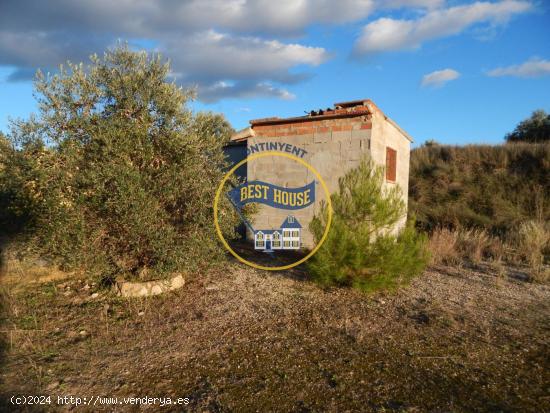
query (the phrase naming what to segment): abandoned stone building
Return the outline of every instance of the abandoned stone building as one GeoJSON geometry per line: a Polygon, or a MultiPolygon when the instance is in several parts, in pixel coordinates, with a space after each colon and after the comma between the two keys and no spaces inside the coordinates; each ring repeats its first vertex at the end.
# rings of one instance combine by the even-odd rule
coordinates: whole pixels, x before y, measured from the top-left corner
{"type": "MultiPolygon", "coordinates": [[[[411,137],[392,120],[385,115],[372,101],[367,99],[340,103],[335,103],[333,108],[311,112],[305,116],[286,118],[266,118],[249,121],[251,126],[240,131],[232,137],[230,145],[226,148],[232,162],[236,162],[251,154],[269,151],[289,153],[304,160],[316,169],[326,183],[331,194],[338,189],[338,179],[351,169],[357,166],[363,156],[370,155],[374,162],[385,167],[385,186],[397,185],[401,187],[405,204],[407,200],[409,173],[409,164],[411,137]]],[[[253,159],[238,171],[239,175],[251,182],[255,180],[268,181],[288,188],[303,186],[315,179],[314,175],[302,165],[285,157],[272,156],[253,159]]],[[[258,228],[277,228],[289,212],[261,205],[269,210],[258,215],[254,222],[258,228]]],[[[325,197],[324,190],[318,185],[314,207],[292,212],[301,223],[308,223],[319,208],[319,204],[325,197]]],[[[313,244],[313,238],[305,225],[302,236],[302,246],[310,248],[313,244]]],[[[404,225],[407,217],[403,217],[399,226],[404,225]]]]}

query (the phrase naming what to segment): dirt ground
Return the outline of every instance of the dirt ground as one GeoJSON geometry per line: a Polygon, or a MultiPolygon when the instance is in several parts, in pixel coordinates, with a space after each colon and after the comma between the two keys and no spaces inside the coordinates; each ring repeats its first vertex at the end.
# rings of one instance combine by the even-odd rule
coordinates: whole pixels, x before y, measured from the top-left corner
{"type": "Polygon", "coordinates": [[[349,289],[324,290],[308,280],[303,272],[266,273],[232,263],[223,272],[191,277],[183,289],[164,296],[145,299],[121,299],[78,278],[43,277],[41,282],[29,283],[23,275],[6,277],[2,285],[2,348],[0,371],[1,411],[84,411],[323,412],[372,411],[441,412],[501,411],[534,412],[550,411],[549,374],[550,287],[525,282],[512,269],[500,276],[485,268],[431,268],[410,286],[390,295],[379,294],[368,296],[349,289]],[[132,405],[126,404],[85,406],[57,405],[57,397],[70,395],[83,398],[137,396],[189,398],[189,405],[132,405]],[[14,407],[9,400],[14,395],[51,395],[51,405],[14,407]]]}

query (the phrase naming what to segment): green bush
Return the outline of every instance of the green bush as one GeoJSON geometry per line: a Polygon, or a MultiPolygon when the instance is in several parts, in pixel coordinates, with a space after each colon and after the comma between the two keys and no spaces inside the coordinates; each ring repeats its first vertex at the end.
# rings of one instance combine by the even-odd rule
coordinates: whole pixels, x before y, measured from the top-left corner
{"type": "Polygon", "coordinates": [[[543,110],[535,110],[530,117],[520,122],[513,131],[505,136],[506,142],[522,142],[541,143],[550,141],[550,115],[543,110]]]}
{"type": "MultiPolygon", "coordinates": [[[[224,256],[214,232],[212,204],[215,190],[223,175],[225,164],[223,147],[232,129],[221,116],[208,113],[193,114],[185,105],[193,94],[166,80],[171,70],[159,57],[131,51],[126,46],[120,46],[100,57],[92,56],[91,66],[69,64],[56,75],[45,77],[38,72],[36,86],[39,97],[39,116],[14,123],[9,137],[16,147],[8,163],[13,182],[17,182],[23,193],[20,198],[30,200],[27,206],[31,219],[28,228],[29,240],[36,250],[68,268],[79,268],[110,281],[119,275],[144,279],[161,277],[174,271],[191,270],[213,263],[224,256]]],[[[224,230],[231,237],[237,218],[227,204],[222,205],[225,211],[224,230]]]]}
{"type": "Polygon", "coordinates": [[[0,132],[0,237],[7,235],[12,236],[18,233],[28,224],[30,217],[29,213],[31,209],[32,202],[25,193],[23,176],[18,171],[24,170],[25,158],[17,151],[14,148],[10,141],[0,132]]]}
{"type": "MultiPolygon", "coordinates": [[[[375,166],[371,160],[363,160],[357,168],[349,172],[339,180],[339,191],[331,196],[332,205],[334,214],[330,231],[323,245],[308,263],[308,268],[315,279],[323,285],[351,286],[363,291],[370,292],[382,289],[392,290],[406,283],[425,268],[429,258],[427,253],[425,236],[417,233],[412,222],[396,235],[395,227],[405,217],[405,208],[399,187],[395,186],[383,188],[384,177],[383,168],[375,166]]],[[[328,214],[327,207],[324,203],[319,214],[313,220],[310,227],[317,243],[321,238],[325,228],[328,214]]]]}

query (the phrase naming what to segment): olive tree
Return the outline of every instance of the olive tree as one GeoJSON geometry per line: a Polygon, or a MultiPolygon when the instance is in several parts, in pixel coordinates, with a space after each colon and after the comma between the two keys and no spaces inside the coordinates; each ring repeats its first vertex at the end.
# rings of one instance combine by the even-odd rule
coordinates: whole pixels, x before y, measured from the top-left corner
{"type": "MultiPolygon", "coordinates": [[[[119,276],[151,278],[186,269],[195,269],[216,261],[223,256],[215,235],[212,219],[212,203],[216,188],[226,166],[223,148],[232,130],[222,116],[210,113],[192,113],[187,104],[194,94],[169,81],[170,67],[160,56],[134,51],[123,45],[106,52],[103,57],[93,56],[89,65],[67,63],[55,74],[46,76],[39,72],[35,83],[39,112],[28,120],[13,122],[10,138],[25,161],[18,169],[26,195],[32,202],[32,221],[30,238],[35,248],[69,268],[81,268],[106,280],[119,276]]],[[[224,229],[230,237],[237,218],[225,205],[224,229]]]]}

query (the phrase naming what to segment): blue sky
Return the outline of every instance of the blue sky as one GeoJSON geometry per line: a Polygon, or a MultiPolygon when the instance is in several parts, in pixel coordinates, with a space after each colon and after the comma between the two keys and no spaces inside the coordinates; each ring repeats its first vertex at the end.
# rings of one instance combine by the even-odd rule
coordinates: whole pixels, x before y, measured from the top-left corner
{"type": "Polygon", "coordinates": [[[251,1],[191,0],[175,10],[172,2],[158,1],[153,10],[140,1],[124,0],[127,12],[106,1],[98,1],[82,6],[61,0],[46,11],[39,1],[11,2],[0,20],[0,86],[0,131],[8,131],[8,117],[26,117],[36,109],[31,78],[35,69],[52,70],[65,60],[82,61],[92,52],[100,52],[122,38],[135,47],[159,51],[172,60],[174,75],[180,84],[197,86],[198,100],[192,104],[195,109],[222,112],[237,130],[247,126],[250,119],[272,116],[298,116],[309,110],[330,107],[334,102],[369,98],[412,135],[418,145],[430,138],[448,144],[501,143],[504,135],[535,109],[550,110],[550,6],[547,2],[510,0],[478,2],[431,0],[400,1],[346,0],[339,2],[319,0],[282,1],[276,9],[263,0],[251,1]]]}

